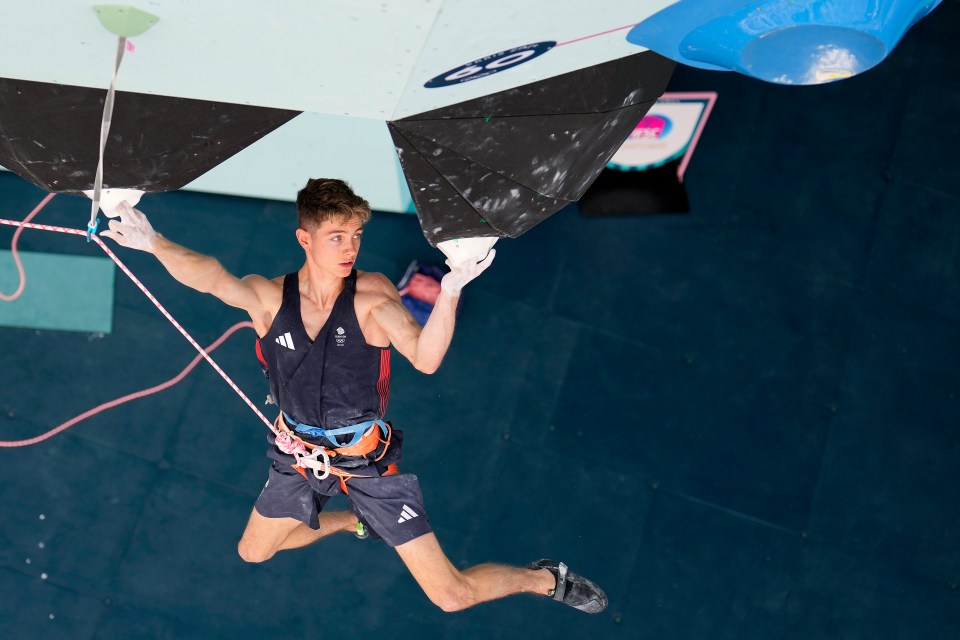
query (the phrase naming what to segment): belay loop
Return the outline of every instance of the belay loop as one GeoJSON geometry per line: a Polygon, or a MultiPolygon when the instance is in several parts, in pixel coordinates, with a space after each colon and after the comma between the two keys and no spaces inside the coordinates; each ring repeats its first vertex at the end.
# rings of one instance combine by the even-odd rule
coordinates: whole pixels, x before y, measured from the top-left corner
{"type": "Polygon", "coordinates": [[[324,479],[330,475],[332,467],[328,452],[322,447],[316,447],[313,451],[306,455],[298,453],[293,454],[296,460],[297,465],[305,469],[311,469],[315,477],[320,480],[324,479]],[[318,456],[322,457],[322,461],[317,459],[318,456]]]}

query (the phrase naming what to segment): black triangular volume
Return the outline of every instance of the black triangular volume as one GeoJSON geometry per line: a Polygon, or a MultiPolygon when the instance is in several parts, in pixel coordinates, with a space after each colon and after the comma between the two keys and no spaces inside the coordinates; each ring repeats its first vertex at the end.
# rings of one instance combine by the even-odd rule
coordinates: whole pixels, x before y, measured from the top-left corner
{"type": "Polygon", "coordinates": [[[399,121],[462,118],[551,115],[570,113],[598,113],[658,99],[666,87],[677,63],[651,51],[646,51],[481,97],[403,118],[399,121]]]}
{"type": "MultiPolygon", "coordinates": [[[[118,91],[116,96],[111,128],[104,155],[104,187],[135,188],[152,192],[178,189],[298,115],[296,111],[118,91]]],[[[92,88],[0,78],[0,164],[48,191],[77,193],[92,188],[98,161],[100,126],[106,90],[92,88]]]]}
{"type": "Polygon", "coordinates": [[[422,153],[391,124],[387,123],[399,157],[424,235],[432,245],[447,240],[466,237],[497,236],[505,235],[494,230],[452,186],[424,159],[422,153]]]}
{"type": "Polygon", "coordinates": [[[469,119],[404,121],[392,123],[401,130],[421,136],[470,160],[487,167],[534,192],[553,198],[574,201],[579,199],[651,106],[652,101],[604,113],[469,119]]]}
{"type": "Polygon", "coordinates": [[[506,177],[412,133],[405,133],[404,137],[422,153],[422,158],[450,183],[494,229],[509,237],[517,237],[568,204],[568,200],[550,198],[513,181],[506,177]]]}

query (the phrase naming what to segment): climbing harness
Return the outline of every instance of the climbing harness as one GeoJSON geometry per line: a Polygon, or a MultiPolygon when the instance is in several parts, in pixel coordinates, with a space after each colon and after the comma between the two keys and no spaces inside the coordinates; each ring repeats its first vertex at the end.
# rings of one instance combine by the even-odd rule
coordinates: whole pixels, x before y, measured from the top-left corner
{"type": "MultiPolygon", "coordinates": [[[[326,429],[297,422],[285,412],[282,412],[286,422],[294,427],[295,432],[308,435],[317,438],[325,437],[333,442],[338,442],[337,437],[343,435],[354,434],[349,443],[342,443],[341,447],[348,448],[356,447],[373,426],[379,427],[383,433],[384,437],[388,437],[388,428],[384,420],[372,420],[344,427],[332,429],[326,429]]],[[[356,456],[369,452],[366,450],[356,456]]]]}
{"type": "MultiPolygon", "coordinates": [[[[307,428],[333,435],[338,435],[334,432],[362,434],[349,443],[340,447],[328,448],[303,440],[289,427],[282,411],[270,427],[275,436],[275,443],[279,450],[294,457],[296,463],[292,465],[305,479],[308,468],[319,481],[333,474],[338,477],[346,494],[346,482],[352,477],[373,477],[364,474],[354,473],[331,462],[339,457],[365,458],[367,464],[381,461],[389,448],[392,437],[392,429],[389,423],[379,420],[371,421],[337,429],[327,430],[291,421],[294,429],[307,428]],[[383,450],[374,458],[366,457],[377,451],[382,444],[383,450]],[[355,430],[360,427],[364,427],[362,433],[355,430]]],[[[398,472],[396,465],[390,465],[385,475],[390,475],[398,472]]]]}

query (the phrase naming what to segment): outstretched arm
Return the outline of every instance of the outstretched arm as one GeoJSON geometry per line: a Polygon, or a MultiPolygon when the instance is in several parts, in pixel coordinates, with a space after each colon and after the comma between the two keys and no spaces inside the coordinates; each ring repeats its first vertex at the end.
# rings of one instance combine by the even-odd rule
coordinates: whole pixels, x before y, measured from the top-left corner
{"type": "Polygon", "coordinates": [[[256,322],[267,308],[264,302],[272,283],[259,276],[248,276],[240,280],[229,273],[217,259],[197,253],[167,239],[155,231],[146,216],[142,212],[122,202],[115,212],[120,216],[109,221],[109,230],[101,231],[101,236],[109,237],[122,246],[152,253],[175,279],[185,285],[201,292],[211,294],[228,304],[248,311],[256,322]]]}
{"type": "Polygon", "coordinates": [[[401,302],[395,287],[385,282],[384,292],[387,299],[372,308],[373,317],[388,335],[393,346],[412,363],[415,368],[425,373],[434,373],[439,367],[449,347],[454,330],[457,304],[462,287],[475,278],[490,265],[496,253],[492,249],[484,261],[451,265],[451,272],[445,275],[441,282],[441,290],[426,325],[421,328],[401,302]]]}

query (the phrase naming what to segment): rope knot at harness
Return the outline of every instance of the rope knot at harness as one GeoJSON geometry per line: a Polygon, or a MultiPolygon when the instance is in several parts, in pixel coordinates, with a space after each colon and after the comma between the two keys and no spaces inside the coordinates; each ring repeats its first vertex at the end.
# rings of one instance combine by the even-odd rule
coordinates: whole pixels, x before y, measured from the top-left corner
{"type": "Polygon", "coordinates": [[[305,455],[308,453],[304,444],[297,440],[287,433],[282,431],[275,431],[275,445],[284,453],[291,455],[305,455]]]}
{"type": "Polygon", "coordinates": [[[324,479],[330,475],[332,467],[328,452],[322,447],[316,447],[309,450],[305,443],[287,430],[283,422],[283,414],[281,413],[270,427],[275,437],[275,444],[280,451],[294,457],[296,461],[296,466],[305,469],[311,469],[315,477],[320,480],[324,479]]]}

